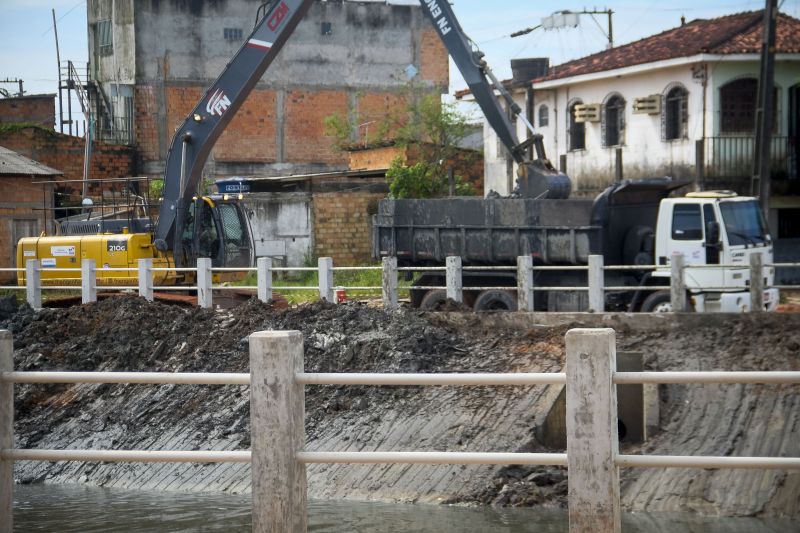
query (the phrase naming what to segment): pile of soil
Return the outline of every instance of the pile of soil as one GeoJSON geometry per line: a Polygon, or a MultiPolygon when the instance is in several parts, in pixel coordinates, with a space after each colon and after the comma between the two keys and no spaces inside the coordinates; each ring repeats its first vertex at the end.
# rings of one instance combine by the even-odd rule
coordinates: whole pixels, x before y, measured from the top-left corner
{"type": "MultiPolygon", "coordinates": [[[[65,309],[33,311],[26,306],[0,320],[0,327],[14,332],[16,370],[156,371],[173,372],[248,372],[248,334],[263,330],[300,330],[304,336],[306,372],[556,372],[563,368],[565,327],[499,328],[485,317],[471,313],[450,321],[447,314],[426,314],[410,310],[388,312],[353,302],[342,305],[317,303],[284,310],[254,300],[230,311],[189,309],[123,297],[65,309]]],[[[549,451],[534,436],[560,390],[556,387],[377,387],[306,386],[307,450],[549,451]]],[[[239,386],[19,385],[14,388],[17,448],[245,449],[249,447],[249,388],[239,386]]],[[[623,453],[800,456],[800,397],[798,387],[734,386],[662,386],[662,431],[642,448],[623,447],[623,453]]],[[[309,495],[313,498],[347,498],[525,506],[566,504],[567,469],[529,466],[311,465],[309,469],[309,495]]],[[[718,369],[797,370],[800,366],[800,316],[762,314],[735,318],[721,326],[652,331],[618,330],[618,349],[645,352],[647,368],[659,370],[718,369]]],[[[800,474],[776,471],[623,470],[623,503],[627,508],[640,510],[696,510],[712,514],[799,516],[800,474]]],[[[102,486],[170,490],[246,492],[250,487],[249,465],[227,465],[17,462],[14,475],[19,482],[88,483],[102,486]]]]}

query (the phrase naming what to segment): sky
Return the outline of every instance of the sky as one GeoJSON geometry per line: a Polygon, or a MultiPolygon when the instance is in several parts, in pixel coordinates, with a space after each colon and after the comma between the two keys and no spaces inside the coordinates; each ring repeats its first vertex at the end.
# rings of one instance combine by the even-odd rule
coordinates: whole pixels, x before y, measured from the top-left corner
{"type": "MultiPolygon", "coordinates": [[[[764,8],[764,0],[675,0],[668,2],[661,0],[623,0],[594,5],[565,1],[487,0],[450,0],[463,29],[485,53],[489,64],[499,78],[510,78],[510,59],[530,57],[549,57],[551,65],[557,64],[603,50],[607,43],[606,30],[607,16],[596,16],[596,23],[589,15],[583,15],[577,28],[546,31],[540,29],[522,37],[510,38],[511,33],[540,23],[542,18],[560,10],[613,9],[613,31],[615,45],[627,43],[679,25],[682,14],[689,21],[698,18],[710,18],[732,13],[764,8]]],[[[58,77],[51,9],[55,8],[61,58],[85,66],[87,55],[86,2],[74,0],[0,0],[0,79],[23,78],[25,90],[31,94],[56,92],[58,77]]],[[[780,11],[800,19],[800,0],[779,0],[780,11]]],[[[452,61],[450,92],[466,87],[452,61]]],[[[2,83],[0,87],[15,91],[18,85],[2,83]]]]}

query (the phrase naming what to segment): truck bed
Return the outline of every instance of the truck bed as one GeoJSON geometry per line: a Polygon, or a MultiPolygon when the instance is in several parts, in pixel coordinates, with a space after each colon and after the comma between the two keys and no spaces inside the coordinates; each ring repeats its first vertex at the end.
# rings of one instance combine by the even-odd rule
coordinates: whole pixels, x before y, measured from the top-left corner
{"type": "Polygon", "coordinates": [[[447,256],[461,256],[464,264],[479,265],[492,265],[515,264],[518,256],[531,254],[538,264],[585,264],[590,254],[601,252],[601,226],[591,225],[592,199],[551,200],[463,197],[456,198],[413,200],[382,200],[373,221],[373,257],[396,256],[401,265],[442,264],[447,256]]]}

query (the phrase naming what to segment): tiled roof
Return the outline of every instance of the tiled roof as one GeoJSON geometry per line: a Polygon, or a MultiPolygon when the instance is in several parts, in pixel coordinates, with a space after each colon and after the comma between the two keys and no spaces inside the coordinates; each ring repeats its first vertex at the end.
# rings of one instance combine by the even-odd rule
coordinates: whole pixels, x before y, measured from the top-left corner
{"type": "MultiPolygon", "coordinates": [[[[763,30],[763,11],[744,12],[711,19],[697,19],[683,25],[637,41],[552,67],[549,74],[532,81],[538,82],[610,70],[659,61],[702,54],[745,54],[760,53],[763,30]]],[[[800,53],[800,20],[779,13],[776,28],[776,53],[800,53]]]]}
{"type": "Polygon", "coordinates": [[[21,155],[4,147],[0,146],[0,176],[55,176],[62,175],[62,172],[49,167],[21,155]]]}

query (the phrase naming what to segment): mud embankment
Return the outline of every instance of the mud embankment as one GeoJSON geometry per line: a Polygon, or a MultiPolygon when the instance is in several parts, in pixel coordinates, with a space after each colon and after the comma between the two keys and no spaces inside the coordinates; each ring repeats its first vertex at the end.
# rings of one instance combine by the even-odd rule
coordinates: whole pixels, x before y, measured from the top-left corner
{"type": "MultiPolygon", "coordinates": [[[[563,367],[563,335],[568,327],[498,327],[496,321],[470,314],[452,319],[406,311],[391,314],[355,304],[337,306],[318,304],[280,311],[256,302],[231,311],[187,310],[126,297],[63,310],[19,311],[0,324],[14,333],[17,370],[94,370],[246,372],[248,367],[247,335],[258,330],[295,329],[304,332],[307,372],[377,372],[556,372],[563,367]]],[[[533,436],[559,392],[557,387],[366,387],[307,386],[307,450],[366,450],[548,451],[533,436]]],[[[18,385],[15,399],[17,447],[28,448],[199,449],[232,450],[249,448],[249,388],[235,386],[18,385]]],[[[623,445],[623,452],[665,454],[800,456],[800,386],[692,386],[661,386],[661,431],[641,449],[623,445]]],[[[567,470],[553,467],[526,467],[390,465],[309,465],[310,497],[472,503],[503,505],[565,505],[567,470]]],[[[619,349],[645,352],[647,368],[662,370],[716,369],[791,370],[800,369],[800,315],[770,315],[732,320],[721,325],[648,331],[618,330],[619,349]]],[[[709,514],[786,516],[800,519],[800,472],[660,469],[623,469],[623,506],[637,510],[695,510],[709,514]]],[[[112,487],[202,491],[247,492],[250,482],[249,465],[69,463],[18,462],[14,472],[19,482],[86,483],[112,487]]]]}

